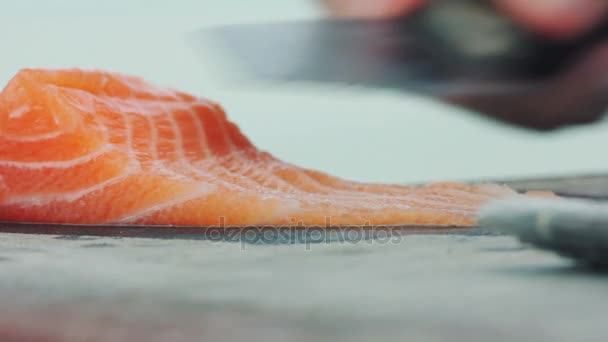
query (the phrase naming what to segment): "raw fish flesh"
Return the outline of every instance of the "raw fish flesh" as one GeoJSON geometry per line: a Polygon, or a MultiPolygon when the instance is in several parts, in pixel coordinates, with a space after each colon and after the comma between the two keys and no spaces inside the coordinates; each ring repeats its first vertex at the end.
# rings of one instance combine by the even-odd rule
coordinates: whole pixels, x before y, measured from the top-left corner
{"type": "Polygon", "coordinates": [[[470,226],[475,224],[475,216],[481,206],[494,199],[510,196],[524,196],[507,187],[494,184],[473,185],[457,183],[439,183],[422,186],[359,183],[342,179],[286,163],[255,147],[216,103],[178,91],[157,87],[138,78],[100,71],[66,70],[26,70],[19,71],[0,95],[0,221],[94,224],[108,223],[115,224],[198,226],[216,225],[221,222],[227,225],[425,225],[470,226]]]}

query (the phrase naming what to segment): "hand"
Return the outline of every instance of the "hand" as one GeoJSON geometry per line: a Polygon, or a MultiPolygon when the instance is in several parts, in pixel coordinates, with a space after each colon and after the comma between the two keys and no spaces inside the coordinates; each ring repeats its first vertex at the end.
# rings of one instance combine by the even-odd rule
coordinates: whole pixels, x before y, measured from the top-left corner
{"type": "MultiPolygon", "coordinates": [[[[497,6],[510,15],[514,20],[535,30],[555,37],[567,39],[583,32],[605,17],[608,12],[608,1],[598,0],[493,0],[497,6]]],[[[348,17],[371,18],[388,17],[404,15],[424,5],[428,0],[322,0],[333,15],[341,17],[348,17]]]]}
{"type": "MultiPolygon", "coordinates": [[[[535,129],[548,130],[568,125],[594,122],[601,117],[608,105],[608,41],[585,54],[578,63],[540,89],[526,94],[474,97],[452,101],[501,120],[535,129]]],[[[497,6],[506,13],[516,22],[530,29],[553,38],[566,40],[585,33],[595,25],[608,17],[608,1],[604,0],[494,0],[497,6]]],[[[341,17],[379,18],[405,15],[425,5],[428,0],[322,0],[333,15],[341,17]]]]}

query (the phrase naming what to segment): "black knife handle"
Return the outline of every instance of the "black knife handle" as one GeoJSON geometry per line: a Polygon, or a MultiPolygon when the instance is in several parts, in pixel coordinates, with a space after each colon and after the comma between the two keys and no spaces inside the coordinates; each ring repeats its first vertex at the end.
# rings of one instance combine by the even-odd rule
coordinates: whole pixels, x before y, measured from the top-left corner
{"type": "Polygon", "coordinates": [[[432,0],[430,4],[404,21],[411,31],[411,25],[419,25],[423,30],[422,35],[434,42],[434,55],[438,58],[445,58],[445,66],[458,62],[459,68],[466,68],[467,72],[476,72],[481,75],[518,78],[525,77],[536,78],[549,77],[574,61],[580,55],[600,42],[608,40],[608,20],[597,26],[585,34],[569,40],[559,40],[528,29],[516,23],[509,17],[496,8],[491,0],[432,0]]]}

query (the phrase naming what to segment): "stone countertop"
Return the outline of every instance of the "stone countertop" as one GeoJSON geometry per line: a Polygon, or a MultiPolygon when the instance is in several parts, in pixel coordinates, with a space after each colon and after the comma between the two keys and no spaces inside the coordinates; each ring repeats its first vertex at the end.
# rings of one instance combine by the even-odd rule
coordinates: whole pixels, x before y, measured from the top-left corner
{"type": "Polygon", "coordinates": [[[0,340],[35,338],[41,341],[78,341],[86,337],[93,341],[127,341],[144,337],[151,340],[201,340],[205,338],[268,340],[368,340],[373,337],[391,340],[451,341],[522,340],[549,341],[605,341],[608,336],[605,320],[608,315],[608,277],[574,265],[568,260],[529,248],[510,237],[475,232],[471,234],[401,235],[390,239],[310,244],[284,244],[262,245],[182,239],[114,238],[104,237],[0,234],[0,340]]]}

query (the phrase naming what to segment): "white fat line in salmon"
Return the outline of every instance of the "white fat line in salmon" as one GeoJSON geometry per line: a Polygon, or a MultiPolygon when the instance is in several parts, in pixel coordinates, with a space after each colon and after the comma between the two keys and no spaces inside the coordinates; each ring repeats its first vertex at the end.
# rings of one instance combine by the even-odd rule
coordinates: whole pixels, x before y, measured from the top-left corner
{"type": "Polygon", "coordinates": [[[31,169],[54,168],[59,169],[65,169],[89,162],[99,157],[116,149],[115,147],[110,144],[104,144],[104,146],[94,151],[80,157],[68,160],[60,161],[27,162],[17,161],[12,161],[0,160],[0,165],[12,167],[15,167],[31,169]]]}
{"type": "Polygon", "coordinates": [[[24,104],[14,109],[8,114],[8,118],[11,119],[15,119],[20,118],[25,114],[31,111],[31,107],[27,104],[24,104]]]}
{"type": "Polygon", "coordinates": [[[36,135],[24,136],[20,136],[8,134],[2,134],[2,138],[10,141],[21,142],[34,142],[54,139],[60,136],[65,133],[63,130],[58,130],[58,131],[41,134],[36,135]]]}
{"type": "Polygon", "coordinates": [[[8,205],[14,205],[12,204],[22,205],[43,206],[55,201],[63,201],[67,203],[76,201],[89,194],[100,191],[109,186],[120,182],[126,179],[140,170],[137,164],[132,162],[124,172],[118,175],[87,188],[70,192],[57,193],[53,194],[35,195],[20,196],[6,199],[1,204],[8,205]]]}
{"type": "Polygon", "coordinates": [[[202,189],[191,194],[183,197],[174,199],[161,203],[152,206],[144,209],[140,211],[123,217],[117,220],[116,223],[128,223],[140,219],[164,209],[179,205],[188,201],[197,199],[209,194],[213,193],[217,186],[210,184],[206,184],[202,189]]]}

